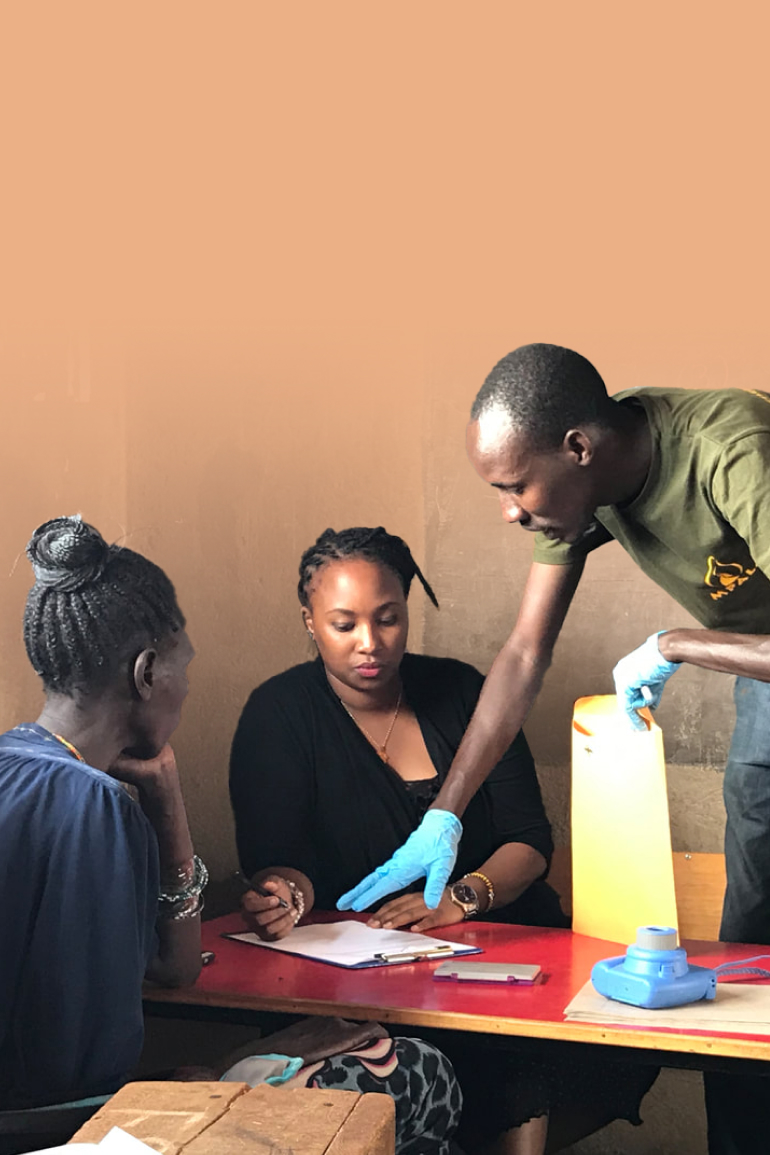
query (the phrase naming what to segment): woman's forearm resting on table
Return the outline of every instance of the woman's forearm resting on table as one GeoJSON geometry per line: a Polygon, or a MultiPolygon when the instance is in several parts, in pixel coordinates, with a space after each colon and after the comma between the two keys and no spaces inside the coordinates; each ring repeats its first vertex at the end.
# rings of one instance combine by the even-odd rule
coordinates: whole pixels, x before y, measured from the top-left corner
{"type": "MultiPolygon", "coordinates": [[[[496,851],[476,869],[465,874],[460,881],[473,888],[479,900],[478,913],[483,915],[503,907],[514,901],[546,870],[547,862],[543,855],[526,843],[507,843],[496,851]]],[[[447,887],[442,892],[435,908],[428,908],[423,895],[416,893],[408,893],[389,900],[370,917],[369,926],[391,928],[407,926],[414,931],[423,931],[460,922],[465,916],[462,907],[454,901],[451,887],[447,887]]]]}
{"type": "MultiPolygon", "coordinates": [[[[512,903],[532,885],[547,869],[547,861],[541,853],[528,844],[515,842],[505,844],[492,854],[476,871],[490,880],[494,891],[494,910],[512,903]]],[[[472,872],[463,879],[477,892],[480,902],[480,913],[486,913],[489,906],[489,890],[484,880],[472,872]]]]}

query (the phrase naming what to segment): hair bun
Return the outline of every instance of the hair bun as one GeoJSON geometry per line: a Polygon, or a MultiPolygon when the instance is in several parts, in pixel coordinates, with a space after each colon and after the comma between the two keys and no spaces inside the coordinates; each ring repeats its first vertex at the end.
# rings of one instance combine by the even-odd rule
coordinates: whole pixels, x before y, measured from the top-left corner
{"type": "Polygon", "coordinates": [[[37,583],[66,592],[76,590],[101,577],[109,556],[109,547],[98,531],[78,516],[53,518],[36,529],[26,549],[37,583]]]}

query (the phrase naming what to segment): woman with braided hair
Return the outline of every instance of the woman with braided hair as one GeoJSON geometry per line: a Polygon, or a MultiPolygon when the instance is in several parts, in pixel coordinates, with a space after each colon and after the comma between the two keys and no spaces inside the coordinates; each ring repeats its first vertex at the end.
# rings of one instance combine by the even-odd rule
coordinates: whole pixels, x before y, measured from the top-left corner
{"type": "MultiPolygon", "coordinates": [[[[233,745],[230,784],[241,864],[249,876],[286,863],[285,880],[297,887],[306,913],[312,905],[333,910],[340,895],[377,864],[385,848],[397,846],[418,823],[437,793],[484,680],[474,668],[458,661],[407,654],[407,595],[415,576],[435,606],[437,600],[404,541],[380,527],[325,531],[301,559],[298,591],[303,621],[318,650],[318,658],[267,681],[252,694],[242,714],[233,745]]],[[[425,929],[484,914],[493,903],[495,919],[566,926],[554,892],[541,879],[553,848],[532,760],[524,735],[520,733],[476,806],[467,814],[455,878],[464,880],[461,887],[449,888],[436,911],[427,911],[418,888],[386,904],[376,915],[381,924],[425,929]]],[[[292,912],[280,907],[259,911],[259,924],[273,938],[290,931],[292,912]]]]}
{"type": "MultiPolygon", "coordinates": [[[[301,558],[298,591],[304,625],[317,648],[318,657],[268,680],[253,692],[242,713],[232,747],[230,785],[241,868],[274,897],[248,892],[242,902],[249,927],[266,940],[284,937],[310,908],[333,910],[340,896],[391,854],[419,824],[442,784],[481,692],[483,678],[473,667],[455,660],[407,653],[409,587],[416,576],[434,605],[438,602],[404,541],[380,527],[325,531],[301,558]]],[[[521,732],[465,811],[456,869],[435,910],[426,908],[420,883],[371,912],[370,925],[423,930],[477,917],[530,925],[568,926],[555,894],[543,879],[553,847],[530,750],[521,732]]],[[[620,1067],[597,1070],[597,1064],[538,1062],[515,1051],[439,1031],[434,1041],[451,1056],[463,1090],[465,1109],[460,1141],[469,1151],[494,1141],[502,1154],[542,1152],[549,1129],[555,1142],[560,1115],[570,1141],[617,1116],[638,1122],[638,1102],[652,1080],[650,1076],[624,1078],[620,1067]],[[613,1086],[612,1101],[596,1087],[613,1086]],[[579,1121],[572,1110],[576,1103],[585,1109],[579,1121]]]]}
{"type": "Polygon", "coordinates": [[[200,906],[207,873],[193,852],[175,760],[168,740],[175,729],[188,688],[186,669],[194,654],[172,584],[160,568],[131,549],[107,544],[97,530],[76,517],[61,517],[39,526],[26,549],[36,577],[24,612],[24,640],[31,663],[42,680],[46,700],[36,723],[22,724],[0,736],[0,899],[3,915],[3,948],[0,954],[0,1109],[35,1107],[109,1094],[125,1082],[140,1056],[143,1039],[141,984],[145,977],[169,986],[194,982],[200,967],[200,906]],[[137,802],[124,790],[124,782],[136,787],[137,802]]]}

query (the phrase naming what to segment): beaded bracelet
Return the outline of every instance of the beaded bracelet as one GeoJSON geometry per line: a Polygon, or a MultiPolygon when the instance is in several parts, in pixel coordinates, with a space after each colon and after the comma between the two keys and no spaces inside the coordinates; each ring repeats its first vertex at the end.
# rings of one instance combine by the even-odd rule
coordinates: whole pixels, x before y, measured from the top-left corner
{"type": "Polygon", "coordinates": [[[305,900],[304,895],[299,886],[291,880],[283,878],[281,879],[287,886],[291,894],[296,913],[294,920],[295,924],[300,921],[304,913],[305,907],[305,900]]]}
{"type": "Polygon", "coordinates": [[[479,871],[475,871],[467,874],[463,877],[468,878],[474,877],[479,879],[485,884],[487,891],[487,905],[482,913],[486,914],[492,909],[495,897],[495,892],[493,884],[486,875],[479,871]]]}

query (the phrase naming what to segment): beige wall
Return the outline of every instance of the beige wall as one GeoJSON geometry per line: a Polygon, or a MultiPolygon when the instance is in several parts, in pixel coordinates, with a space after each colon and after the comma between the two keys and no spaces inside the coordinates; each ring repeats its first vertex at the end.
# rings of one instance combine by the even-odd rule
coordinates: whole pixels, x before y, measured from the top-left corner
{"type": "MultiPolygon", "coordinates": [[[[765,74],[758,4],[744,8],[739,19],[689,6],[545,5],[389,4],[137,4],[124,8],[76,2],[64,6],[37,2],[4,13],[0,49],[0,107],[4,109],[0,290],[0,479],[4,500],[0,536],[0,725],[34,715],[40,698],[20,643],[19,625],[29,574],[22,547],[35,524],[52,515],[79,509],[106,533],[152,555],[174,578],[198,649],[191,698],[177,739],[197,843],[218,875],[234,865],[225,784],[228,744],[241,703],[254,683],[306,655],[293,589],[298,554],[326,524],[382,523],[409,539],[443,601],[437,615],[415,590],[413,643],[435,652],[456,654],[486,667],[514,618],[530,541],[506,526],[464,458],[463,429],[470,400],[493,361],[519,342],[542,339],[573,345],[595,361],[613,391],[640,383],[766,388],[767,171],[762,147],[765,74]]],[[[574,696],[608,688],[611,663],[653,629],[685,619],[613,546],[591,561],[529,728],[559,836],[565,837],[568,717],[574,696]]],[[[673,816],[677,844],[714,849],[720,838],[719,774],[731,722],[726,680],[689,670],[678,675],[661,711],[680,801],[673,816]]]]}
{"type": "MultiPolygon", "coordinates": [[[[463,437],[469,398],[484,371],[504,348],[499,339],[455,337],[445,349],[429,351],[390,341],[375,352],[377,335],[338,333],[338,346],[289,334],[248,340],[237,334],[189,338],[172,348],[59,334],[43,345],[22,334],[4,345],[3,380],[13,383],[13,422],[31,435],[9,438],[0,463],[6,510],[0,543],[3,657],[0,726],[36,716],[39,689],[22,651],[20,620],[30,574],[22,549],[34,524],[58,513],[81,511],[113,539],[124,541],[161,563],[176,582],[197,651],[188,706],[176,739],[196,841],[219,877],[234,867],[226,778],[228,747],[241,705],[254,684],[309,654],[299,619],[295,588],[298,555],[326,525],[383,523],[408,538],[438,594],[442,608],[436,612],[414,586],[412,647],[463,658],[486,670],[510,627],[529,563],[531,538],[502,522],[496,497],[478,480],[464,458],[463,437]],[[360,388],[360,365],[366,364],[366,388],[360,388]]],[[[591,558],[542,694],[527,726],[559,842],[568,841],[569,718],[575,696],[610,691],[612,663],[654,629],[688,621],[676,605],[637,571],[620,549],[610,545],[591,558]]],[[[721,775],[732,719],[728,679],[687,668],[671,683],[660,711],[671,768],[672,823],[676,848],[714,851],[722,845],[721,775]]],[[[612,386],[641,380],[634,367],[620,363],[612,386]]],[[[761,376],[745,371],[746,384],[761,384],[761,376]]]]}
{"type": "MultiPolygon", "coordinates": [[[[269,4],[259,0],[105,3],[32,1],[4,7],[0,21],[0,491],[0,726],[35,716],[40,697],[20,642],[20,616],[30,575],[22,549],[34,525],[50,516],[79,509],[106,533],[152,555],[175,579],[197,648],[190,700],[176,740],[197,844],[217,878],[235,865],[225,787],[228,745],[241,703],[254,683],[306,655],[293,589],[298,554],[326,524],[381,522],[409,539],[440,595],[442,611],[425,611],[425,647],[487,666],[512,622],[528,562],[529,539],[506,526],[464,459],[463,430],[470,399],[493,362],[515,345],[538,339],[572,345],[595,361],[612,392],[641,383],[768,388],[767,318],[768,218],[766,7],[755,0],[734,8],[699,3],[466,4],[458,0],[269,4]]],[[[576,695],[609,689],[611,663],[654,629],[686,620],[613,546],[592,559],[528,728],[559,837],[565,838],[569,706],[576,695]]],[[[689,670],[677,674],[660,712],[670,758],[675,842],[684,848],[717,849],[721,836],[720,773],[731,723],[727,680],[689,670]]],[[[663,1085],[655,1123],[630,1136],[621,1124],[588,1143],[585,1152],[703,1150],[700,1093],[674,1078],[663,1085]]],[[[415,590],[416,645],[425,601],[415,590]]]]}
{"type": "MultiPolygon", "coordinates": [[[[14,439],[1,459],[2,487],[9,498],[0,547],[0,572],[10,576],[2,585],[3,664],[0,673],[0,726],[37,715],[41,695],[23,652],[19,625],[31,571],[22,550],[33,526],[49,516],[80,511],[112,539],[123,541],[161,563],[175,582],[198,655],[191,670],[191,694],[175,741],[196,842],[216,878],[235,868],[226,784],[229,743],[248,691],[266,677],[310,655],[295,593],[300,552],[328,525],[385,524],[408,539],[419,557],[424,553],[420,464],[420,389],[412,350],[394,340],[367,369],[368,390],[360,396],[359,367],[369,354],[371,338],[346,334],[263,335],[258,341],[220,335],[217,343],[192,333],[176,347],[85,340],[73,349],[64,341],[42,352],[32,341],[3,372],[13,373],[14,413],[20,429],[41,430],[35,437],[14,439]],[[327,404],[322,397],[330,380],[334,384],[327,404]]],[[[421,606],[417,601],[413,639],[420,646],[421,606]]]]}

